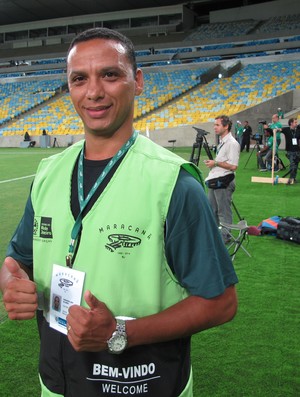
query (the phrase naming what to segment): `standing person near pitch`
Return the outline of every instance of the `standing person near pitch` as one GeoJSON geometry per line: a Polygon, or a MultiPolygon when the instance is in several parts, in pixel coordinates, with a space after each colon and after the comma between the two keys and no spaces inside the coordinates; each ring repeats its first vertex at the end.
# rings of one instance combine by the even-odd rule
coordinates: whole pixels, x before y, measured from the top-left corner
{"type": "Polygon", "coordinates": [[[252,132],[252,127],[250,126],[248,121],[244,121],[244,126],[242,140],[240,151],[241,152],[243,152],[244,148],[246,148],[246,151],[249,152],[250,146],[250,139],[252,132]]]}
{"type": "MultiPolygon", "coordinates": [[[[217,222],[232,224],[232,211],[231,207],[232,203],[232,196],[235,189],[235,172],[238,167],[240,151],[240,146],[231,133],[232,122],[227,115],[220,115],[215,118],[214,126],[214,130],[219,139],[219,144],[217,147],[217,154],[215,160],[206,160],[205,163],[210,170],[205,182],[208,188],[208,199],[210,203],[217,222]]],[[[221,231],[223,240],[225,244],[230,241],[230,236],[224,227],[221,231]]]]}
{"type": "Polygon", "coordinates": [[[75,144],[61,153],[42,161],[36,175],[23,217],[10,243],[5,261],[1,269],[0,282],[4,303],[10,319],[18,320],[34,318],[37,309],[38,324],[41,338],[39,370],[43,397],[139,395],[150,397],[192,396],[192,376],[190,358],[190,335],[231,320],[236,313],[237,301],[234,284],[238,282],[230,258],[220,236],[202,186],[198,168],[136,133],[133,128],[134,98],[143,91],[143,72],[136,67],[134,48],[126,37],[110,29],[96,28],[80,33],[71,44],[67,57],[67,71],[69,90],[73,104],[83,123],[86,140],[75,144]],[[60,296],[60,309],[52,310],[54,296],[60,296]]]}
{"type": "Polygon", "coordinates": [[[289,177],[287,185],[290,185],[296,183],[297,172],[300,160],[300,127],[298,126],[298,122],[296,118],[289,118],[288,123],[289,127],[282,128],[282,132],[285,136],[286,148],[286,155],[290,163],[289,168],[289,177]]]}
{"type": "Polygon", "coordinates": [[[241,121],[238,120],[235,125],[235,136],[236,140],[239,142],[240,146],[242,143],[244,128],[241,122],[241,121]]]}
{"type": "Polygon", "coordinates": [[[270,128],[272,129],[274,134],[276,134],[276,139],[278,147],[280,146],[281,140],[282,125],[280,121],[279,122],[279,118],[278,114],[273,114],[272,117],[272,122],[264,125],[264,129],[270,128]]]}

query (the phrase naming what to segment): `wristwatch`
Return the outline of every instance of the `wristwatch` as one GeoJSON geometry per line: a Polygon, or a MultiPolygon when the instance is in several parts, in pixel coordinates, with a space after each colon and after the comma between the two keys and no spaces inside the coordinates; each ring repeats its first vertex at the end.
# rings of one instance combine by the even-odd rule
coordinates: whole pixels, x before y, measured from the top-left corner
{"type": "Polygon", "coordinates": [[[120,354],[123,352],[127,345],[126,323],[124,320],[116,318],[116,329],[113,333],[110,339],[107,341],[108,347],[109,352],[113,354],[120,354]]]}

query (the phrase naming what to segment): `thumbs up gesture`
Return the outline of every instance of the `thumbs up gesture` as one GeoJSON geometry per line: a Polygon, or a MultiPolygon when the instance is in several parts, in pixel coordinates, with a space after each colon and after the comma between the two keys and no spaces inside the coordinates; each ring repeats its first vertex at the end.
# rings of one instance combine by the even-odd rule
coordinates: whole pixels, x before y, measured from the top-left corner
{"type": "Polygon", "coordinates": [[[11,257],[7,257],[4,262],[0,274],[0,288],[3,294],[3,301],[9,318],[13,320],[24,320],[33,318],[38,307],[37,299],[36,286],[34,282],[30,280],[28,274],[23,270],[18,262],[11,257]]]}
{"type": "Polygon", "coordinates": [[[84,298],[89,308],[86,308],[76,305],[71,306],[67,318],[68,339],[76,351],[86,351],[95,352],[107,349],[107,341],[115,330],[116,326],[116,320],[105,304],[97,299],[90,291],[85,291],[84,298]]]}

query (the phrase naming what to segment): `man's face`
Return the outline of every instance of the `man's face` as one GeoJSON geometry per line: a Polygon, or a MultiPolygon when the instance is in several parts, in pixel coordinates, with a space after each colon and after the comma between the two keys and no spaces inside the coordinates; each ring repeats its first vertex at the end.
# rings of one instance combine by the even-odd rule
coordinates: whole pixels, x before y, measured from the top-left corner
{"type": "Polygon", "coordinates": [[[279,121],[279,119],[278,115],[275,115],[275,113],[272,117],[272,122],[275,123],[279,121]]]}
{"type": "Polygon", "coordinates": [[[123,45],[113,40],[98,39],[95,39],[84,42],[80,42],[73,47],[68,56],[67,65],[68,85],[72,101],[76,111],[82,120],[84,125],[85,132],[99,136],[111,137],[116,131],[120,133],[124,132],[128,134],[128,130],[132,132],[132,124],[134,108],[134,97],[142,92],[143,86],[143,77],[140,69],[134,76],[133,68],[127,57],[123,45]]]}
{"type": "Polygon", "coordinates": [[[228,126],[226,126],[224,127],[221,122],[221,119],[215,119],[214,126],[214,130],[217,135],[221,137],[227,134],[228,132],[228,126]]]}
{"type": "Polygon", "coordinates": [[[297,127],[297,123],[298,125],[297,119],[293,121],[290,126],[291,129],[296,129],[297,127]]]}

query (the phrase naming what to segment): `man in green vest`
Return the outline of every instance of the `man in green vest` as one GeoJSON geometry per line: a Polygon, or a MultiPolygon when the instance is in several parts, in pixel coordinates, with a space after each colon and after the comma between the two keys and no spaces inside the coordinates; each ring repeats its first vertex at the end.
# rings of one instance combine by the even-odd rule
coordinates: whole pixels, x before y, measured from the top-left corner
{"type": "Polygon", "coordinates": [[[26,320],[37,316],[41,340],[39,372],[43,397],[89,397],[142,394],[146,397],[189,397],[193,395],[190,356],[190,339],[193,334],[229,321],[234,317],[237,307],[235,288],[237,278],[227,251],[223,243],[203,188],[201,175],[195,166],[138,134],[133,127],[134,101],[143,91],[143,73],[136,65],[134,49],[131,41],[117,32],[103,28],[94,28],[80,34],[72,41],[67,57],[67,71],[69,90],[73,104],[83,123],[85,138],[59,154],[43,160],[39,166],[22,219],[9,245],[0,276],[0,286],[8,315],[11,320],[26,320]],[[54,304],[58,296],[60,305],[54,304]]]}

